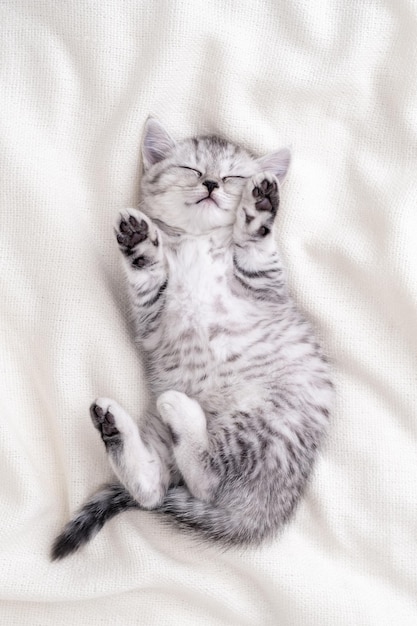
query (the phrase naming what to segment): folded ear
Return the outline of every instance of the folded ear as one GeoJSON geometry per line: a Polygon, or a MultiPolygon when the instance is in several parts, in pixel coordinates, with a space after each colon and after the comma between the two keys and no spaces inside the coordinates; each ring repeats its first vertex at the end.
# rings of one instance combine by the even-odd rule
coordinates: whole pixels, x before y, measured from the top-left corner
{"type": "Polygon", "coordinates": [[[289,148],[284,148],[276,152],[271,153],[258,159],[257,162],[259,165],[260,171],[265,171],[272,172],[278,179],[281,183],[285,180],[291,161],[291,152],[289,148]]]}
{"type": "Polygon", "coordinates": [[[175,142],[161,124],[155,118],[149,117],[145,124],[144,135],[142,147],[143,163],[145,170],[149,168],[152,165],[164,159],[175,145],[175,142]]]}

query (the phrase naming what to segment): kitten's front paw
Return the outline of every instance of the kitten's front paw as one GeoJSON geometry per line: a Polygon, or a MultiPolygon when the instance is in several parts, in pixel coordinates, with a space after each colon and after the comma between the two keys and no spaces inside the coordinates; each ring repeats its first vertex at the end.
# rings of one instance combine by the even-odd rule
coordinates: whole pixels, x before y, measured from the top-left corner
{"type": "Polygon", "coordinates": [[[120,249],[125,256],[132,257],[131,263],[133,267],[141,268],[151,264],[161,255],[161,245],[160,234],[157,228],[145,214],[136,209],[125,209],[120,212],[118,220],[115,228],[116,236],[120,249]]]}
{"type": "Polygon", "coordinates": [[[255,209],[258,211],[266,211],[275,216],[278,210],[279,202],[278,180],[273,174],[267,172],[258,174],[251,179],[249,187],[252,187],[252,195],[255,200],[255,209]]]}
{"type": "Polygon", "coordinates": [[[266,172],[262,172],[252,177],[247,183],[237,215],[235,229],[235,236],[238,241],[260,238],[263,238],[271,232],[273,224],[279,205],[279,191],[278,180],[272,173],[266,172]]]}

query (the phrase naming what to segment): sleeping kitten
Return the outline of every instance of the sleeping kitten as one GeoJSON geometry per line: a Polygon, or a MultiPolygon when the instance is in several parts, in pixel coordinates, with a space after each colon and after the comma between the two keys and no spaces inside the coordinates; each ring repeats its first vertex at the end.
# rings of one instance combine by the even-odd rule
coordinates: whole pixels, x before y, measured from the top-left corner
{"type": "Polygon", "coordinates": [[[104,487],[85,504],[53,544],[52,559],[62,558],[86,543],[113,516],[125,509],[150,509],[205,538],[225,544],[255,544],[274,535],[290,517],[303,492],[328,423],[333,391],[327,364],[310,327],[290,297],[272,229],[279,204],[279,191],[291,159],[287,149],[257,159],[241,147],[211,135],[175,142],[155,119],[147,120],[143,146],[144,167],[141,208],[121,211],[115,230],[126,273],[138,342],[147,370],[153,397],[139,426],[116,401],[99,397],[90,408],[91,418],[102,439],[117,481],[104,487]]]}

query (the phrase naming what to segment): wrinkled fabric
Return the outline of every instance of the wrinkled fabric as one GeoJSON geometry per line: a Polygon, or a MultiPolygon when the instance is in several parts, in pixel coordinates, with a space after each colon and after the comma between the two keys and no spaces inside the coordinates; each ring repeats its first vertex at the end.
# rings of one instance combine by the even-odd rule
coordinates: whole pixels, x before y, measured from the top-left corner
{"type": "Polygon", "coordinates": [[[313,626],[416,625],[417,455],[416,399],[417,309],[417,4],[406,0],[362,3],[322,0],[231,2],[222,0],[99,1],[7,0],[0,4],[0,168],[1,178],[0,279],[1,283],[0,350],[0,622],[9,625],[181,624],[313,626]],[[295,155],[275,228],[294,297],[314,324],[333,366],[338,396],[329,437],[298,513],[281,537],[259,549],[224,551],[195,542],[146,512],[128,512],[114,519],[82,552],[53,565],[48,558],[50,544],[74,510],[111,475],[102,444],[89,419],[88,408],[95,396],[111,396],[139,419],[146,403],[146,376],[132,341],[128,302],[113,227],[119,208],[137,205],[140,174],[140,143],[144,121],[151,112],[179,139],[197,133],[219,133],[259,154],[290,144],[295,155]]]}

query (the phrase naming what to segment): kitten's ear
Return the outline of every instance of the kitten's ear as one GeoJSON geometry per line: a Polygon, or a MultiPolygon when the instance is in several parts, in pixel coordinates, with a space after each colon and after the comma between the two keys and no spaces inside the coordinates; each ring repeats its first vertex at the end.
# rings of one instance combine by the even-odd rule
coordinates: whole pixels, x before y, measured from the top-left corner
{"type": "Polygon", "coordinates": [[[276,152],[271,153],[258,159],[257,160],[261,171],[268,171],[273,173],[281,183],[285,180],[291,161],[291,152],[289,148],[284,148],[276,152]]]}
{"type": "Polygon", "coordinates": [[[145,124],[144,135],[142,147],[143,163],[145,171],[152,165],[164,159],[175,144],[175,142],[161,124],[156,119],[149,117],[145,124]]]}

